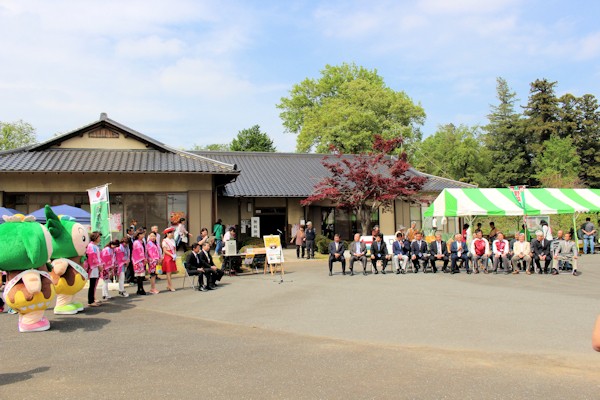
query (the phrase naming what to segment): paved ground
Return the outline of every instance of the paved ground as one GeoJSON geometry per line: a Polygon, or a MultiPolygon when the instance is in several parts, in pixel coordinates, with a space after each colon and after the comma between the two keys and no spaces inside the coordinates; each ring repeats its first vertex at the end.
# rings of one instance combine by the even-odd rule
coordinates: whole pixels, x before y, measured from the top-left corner
{"type": "MultiPolygon", "coordinates": [[[[593,353],[590,344],[591,327],[600,309],[600,255],[583,257],[578,278],[568,275],[555,276],[436,274],[328,276],[325,260],[297,261],[289,254],[283,283],[279,277],[256,275],[225,277],[220,288],[206,294],[186,289],[154,296],[119,298],[75,317],[49,315],[53,328],[46,333],[18,334],[15,315],[0,314],[0,398],[157,398],[170,398],[265,399],[390,399],[394,398],[447,399],[599,398],[600,383],[600,353],[593,353]]],[[[178,290],[183,281],[177,278],[178,290]]]]}

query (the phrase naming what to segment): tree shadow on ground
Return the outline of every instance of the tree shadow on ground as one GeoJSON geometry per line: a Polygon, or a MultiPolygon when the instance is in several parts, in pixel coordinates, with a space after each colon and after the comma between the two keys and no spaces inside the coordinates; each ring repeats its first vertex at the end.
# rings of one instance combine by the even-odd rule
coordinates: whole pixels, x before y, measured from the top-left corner
{"type": "Polygon", "coordinates": [[[34,369],[27,371],[15,373],[6,373],[0,374],[0,386],[7,385],[28,380],[33,378],[35,374],[43,373],[49,371],[51,367],[39,367],[34,369]]]}

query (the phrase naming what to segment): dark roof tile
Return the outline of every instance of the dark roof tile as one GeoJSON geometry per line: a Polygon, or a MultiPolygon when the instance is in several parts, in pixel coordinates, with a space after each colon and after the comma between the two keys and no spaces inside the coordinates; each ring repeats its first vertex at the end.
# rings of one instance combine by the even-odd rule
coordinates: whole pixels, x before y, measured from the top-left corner
{"type": "MultiPolygon", "coordinates": [[[[241,172],[236,181],[226,185],[223,195],[233,197],[307,197],[312,193],[315,185],[328,175],[328,171],[322,164],[324,154],[300,153],[225,152],[199,151],[193,153],[236,165],[241,172]]],[[[465,183],[423,173],[411,168],[410,173],[414,175],[427,177],[427,181],[422,190],[426,192],[440,192],[445,188],[467,188],[476,186],[465,183]]]]}

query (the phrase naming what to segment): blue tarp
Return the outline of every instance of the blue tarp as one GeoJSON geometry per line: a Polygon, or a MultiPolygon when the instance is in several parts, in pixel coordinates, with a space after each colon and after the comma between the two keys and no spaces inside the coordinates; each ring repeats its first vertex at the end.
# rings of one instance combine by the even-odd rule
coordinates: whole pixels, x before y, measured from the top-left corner
{"type": "MultiPolygon", "coordinates": [[[[67,215],[75,218],[77,222],[85,225],[89,225],[91,216],[90,213],[80,208],[75,207],[64,204],[57,206],[51,206],[51,208],[57,216],[63,215],[67,215]]],[[[37,221],[45,224],[46,220],[44,208],[41,209],[34,211],[31,215],[35,216],[37,221]]]]}

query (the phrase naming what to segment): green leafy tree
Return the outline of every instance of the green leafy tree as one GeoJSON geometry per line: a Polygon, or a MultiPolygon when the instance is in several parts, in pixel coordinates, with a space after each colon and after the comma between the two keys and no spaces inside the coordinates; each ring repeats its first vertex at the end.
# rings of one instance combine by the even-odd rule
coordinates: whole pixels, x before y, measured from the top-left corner
{"type": "Polygon", "coordinates": [[[482,133],[480,127],[470,127],[463,125],[457,127],[452,124],[448,124],[439,127],[435,134],[425,139],[418,147],[414,156],[414,166],[421,171],[435,175],[482,186],[488,186],[488,174],[492,166],[489,152],[484,145],[482,139],[482,133]]]}
{"type": "Polygon", "coordinates": [[[561,138],[557,135],[554,135],[543,143],[543,150],[535,159],[534,167],[536,177],[544,187],[572,187],[580,185],[579,175],[580,165],[580,159],[570,137],[561,138]]]}
{"type": "Polygon", "coordinates": [[[37,141],[35,129],[32,125],[21,120],[11,123],[0,122],[0,150],[8,150],[35,144],[37,141]]]}
{"type": "Polygon", "coordinates": [[[231,151],[247,151],[270,152],[275,152],[276,149],[272,141],[266,133],[261,132],[259,125],[254,125],[253,127],[239,131],[237,137],[232,140],[230,147],[231,151]]]}
{"type": "Polygon", "coordinates": [[[489,151],[489,156],[494,165],[493,172],[488,177],[488,184],[493,187],[504,187],[517,184],[533,184],[532,177],[533,172],[532,161],[532,154],[530,150],[530,135],[527,131],[525,122],[520,114],[515,111],[515,106],[518,101],[516,94],[509,86],[505,79],[497,77],[497,93],[498,105],[492,105],[488,117],[489,123],[486,127],[485,145],[489,151]]]}
{"type": "Polygon", "coordinates": [[[283,111],[279,113],[286,131],[297,135],[297,152],[314,151],[327,154],[333,147],[345,153],[360,153],[369,151],[372,147],[375,134],[379,134],[385,139],[402,138],[404,145],[409,147],[421,138],[419,127],[423,124],[425,117],[424,109],[412,101],[405,92],[393,90],[385,85],[383,78],[379,76],[376,70],[371,70],[352,64],[345,63],[338,66],[326,65],[319,79],[307,79],[293,86],[288,97],[283,97],[277,107],[283,111]]]}
{"type": "Polygon", "coordinates": [[[229,151],[230,149],[230,145],[228,144],[216,144],[200,145],[196,144],[192,147],[191,151],[229,151]]]}

